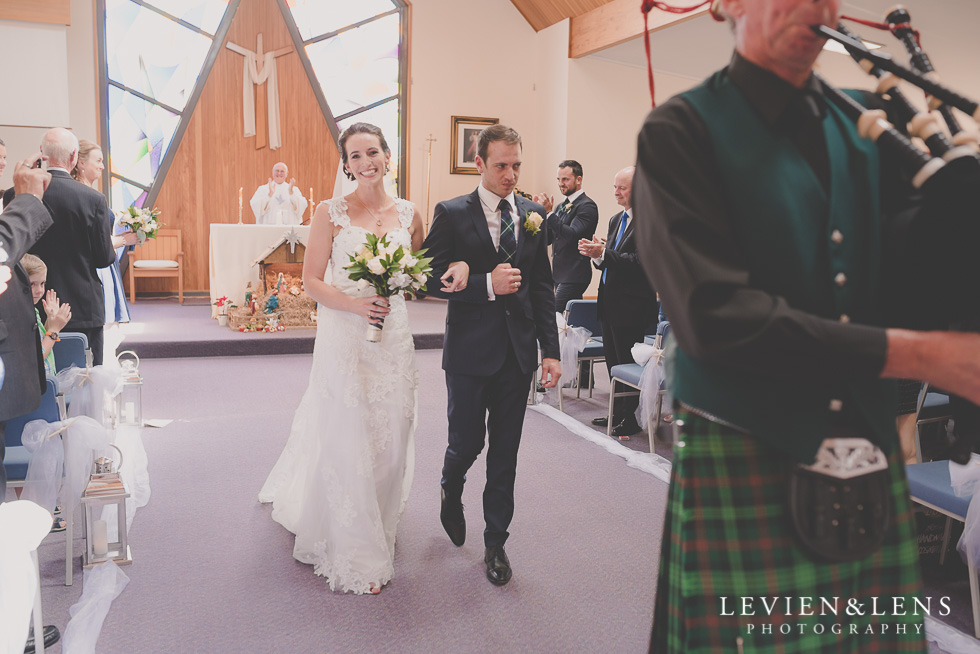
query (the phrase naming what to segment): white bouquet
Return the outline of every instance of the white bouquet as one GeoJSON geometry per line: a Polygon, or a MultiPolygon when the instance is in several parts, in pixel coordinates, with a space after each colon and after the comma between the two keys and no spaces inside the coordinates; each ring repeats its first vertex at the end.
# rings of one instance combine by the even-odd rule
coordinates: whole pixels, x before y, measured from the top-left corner
{"type": "Polygon", "coordinates": [[[157,220],[160,213],[158,209],[135,208],[135,206],[132,206],[120,212],[119,223],[121,226],[129,227],[137,236],[141,245],[145,240],[155,238],[159,229],[163,225],[157,220]]]}

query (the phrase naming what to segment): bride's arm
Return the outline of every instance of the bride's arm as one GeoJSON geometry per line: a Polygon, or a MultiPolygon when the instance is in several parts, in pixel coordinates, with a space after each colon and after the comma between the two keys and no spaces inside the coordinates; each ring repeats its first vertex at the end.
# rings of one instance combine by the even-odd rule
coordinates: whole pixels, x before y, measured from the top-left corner
{"type": "Polygon", "coordinates": [[[330,260],[336,228],[329,215],[329,208],[325,203],[321,203],[316,210],[305,255],[303,270],[303,279],[305,292],[320,304],[332,309],[350,312],[369,319],[383,318],[388,312],[387,301],[380,297],[355,298],[343,293],[330,284],[324,282],[325,271],[330,260]],[[376,301],[386,306],[376,305],[376,301]]]}
{"type": "Polygon", "coordinates": [[[412,252],[416,252],[422,248],[425,235],[421,215],[417,207],[415,207],[411,229],[411,246],[412,252]]]}
{"type": "MultiPolygon", "coordinates": [[[[430,291],[433,283],[442,282],[442,292],[459,292],[466,288],[469,275],[469,265],[463,261],[457,261],[450,264],[440,279],[435,282],[431,277],[428,283],[430,291]],[[453,281],[447,281],[450,277],[453,281]]],[[[422,248],[424,239],[421,214],[416,206],[412,226],[412,248],[413,252],[422,248]]]]}

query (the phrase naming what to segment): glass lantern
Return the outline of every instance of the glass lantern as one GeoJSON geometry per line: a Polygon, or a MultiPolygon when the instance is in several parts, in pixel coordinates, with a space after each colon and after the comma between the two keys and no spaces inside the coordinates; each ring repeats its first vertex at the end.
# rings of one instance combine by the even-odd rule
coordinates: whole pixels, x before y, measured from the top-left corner
{"type": "Polygon", "coordinates": [[[128,543],[126,499],[131,496],[120,479],[120,489],[93,496],[88,495],[88,488],[81,499],[84,517],[84,532],[86,547],[83,558],[83,567],[87,568],[111,560],[119,564],[132,563],[131,551],[128,543]],[[115,511],[115,526],[114,533],[109,533],[109,521],[103,520],[105,507],[115,511]]]}
{"type": "Polygon", "coordinates": [[[116,426],[143,426],[141,399],[143,380],[139,372],[139,358],[135,352],[128,350],[120,353],[117,357],[122,373],[122,388],[116,399],[116,426]]]}

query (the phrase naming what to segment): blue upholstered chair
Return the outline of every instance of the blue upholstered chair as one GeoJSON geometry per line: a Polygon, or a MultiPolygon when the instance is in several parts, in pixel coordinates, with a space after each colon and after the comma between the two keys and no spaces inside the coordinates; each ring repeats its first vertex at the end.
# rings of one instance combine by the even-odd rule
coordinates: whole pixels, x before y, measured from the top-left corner
{"type": "Polygon", "coordinates": [[[917,462],[922,463],[920,435],[922,425],[934,423],[945,423],[951,416],[950,401],[948,395],[935,391],[929,391],[929,383],[923,383],[919,395],[917,402],[915,434],[915,453],[917,462]]]}
{"type": "MultiPolygon", "coordinates": [[[[915,502],[947,516],[944,532],[940,561],[942,565],[948,545],[952,518],[965,523],[968,509],[972,498],[956,496],[952,488],[948,460],[942,460],[908,465],[906,469],[911,498],[915,502]]],[[[968,559],[968,568],[975,635],[980,640],[980,586],[978,582],[976,567],[968,559]]]]}
{"type": "Polygon", "coordinates": [[[6,452],[2,463],[7,474],[8,486],[13,487],[23,486],[27,473],[30,458],[30,454],[23,445],[21,439],[24,428],[28,422],[41,419],[50,422],[57,422],[61,420],[63,415],[59,400],[57,380],[49,376],[46,380],[46,389],[41,399],[41,405],[33,412],[8,420],[4,433],[6,452]]]}
{"type": "MultiPolygon", "coordinates": [[[[10,487],[22,487],[26,480],[30,459],[30,453],[22,443],[22,436],[25,426],[32,421],[39,420],[50,422],[58,422],[65,419],[66,414],[63,396],[59,394],[57,380],[49,375],[46,380],[46,390],[42,396],[40,406],[30,413],[8,420],[4,433],[5,453],[3,464],[10,487]]],[[[71,515],[64,515],[67,524],[66,537],[66,585],[72,585],[72,556],[73,522],[71,515]]]]}
{"type": "MultiPolygon", "coordinates": [[[[594,385],[594,367],[596,362],[604,361],[604,355],[601,324],[598,318],[596,300],[572,300],[567,303],[565,315],[566,324],[570,327],[582,327],[590,331],[592,335],[582,352],[578,356],[578,363],[587,362],[589,370],[589,397],[591,397],[594,385]]],[[[576,385],[576,398],[580,397],[581,389],[581,375],[579,375],[576,385]]],[[[563,411],[563,397],[559,388],[559,408],[563,411]]]]}
{"type": "Polygon", "coordinates": [[[59,372],[73,365],[81,369],[86,368],[90,362],[88,350],[88,341],[86,335],[81,333],[63,332],[59,335],[60,341],[55,342],[52,350],[54,354],[56,370],[59,372]]]}

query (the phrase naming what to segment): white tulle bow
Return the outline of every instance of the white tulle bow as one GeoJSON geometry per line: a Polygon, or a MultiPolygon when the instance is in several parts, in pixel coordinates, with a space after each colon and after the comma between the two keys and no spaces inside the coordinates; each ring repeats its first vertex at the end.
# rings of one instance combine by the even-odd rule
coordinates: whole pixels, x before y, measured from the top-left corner
{"type": "Polygon", "coordinates": [[[105,449],[110,444],[110,435],[104,426],[87,416],[80,416],[53,423],[42,420],[31,421],[25,426],[22,438],[23,445],[32,453],[21,499],[33,501],[52,513],[59,500],[67,515],[72,515],[88,481],[95,452],[105,449]]]}
{"type": "Polygon", "coordinates": [[[590,330],[583,327],[568,326],[562,313],[555,313],[559,336],[560,356],[561,369],[563,373],[561,383],[563,387],[571,387],[575,385],[578,374],[578,354],[583,351],[592,334],[590,330]]]}
{"type": "Polygon", "coordinates": [[[664,350],[645,343],[635,343],[631,349],[631,353],[635,362],[644,367],[639,381],[640,389],[640,398],[636,413],[636,417],[639,424],[645,430],[656,430],[661,406],[669,406],[669,399],[666,394],[666,390],[664,367],[664,350]],[[661,390],[665,391],[664,401],[658,402],[661,390]]]}

